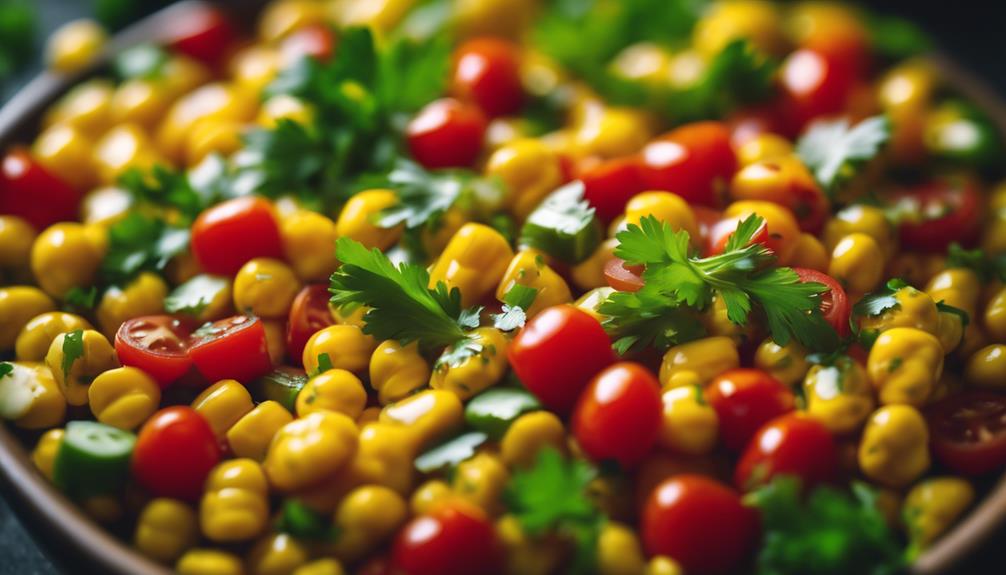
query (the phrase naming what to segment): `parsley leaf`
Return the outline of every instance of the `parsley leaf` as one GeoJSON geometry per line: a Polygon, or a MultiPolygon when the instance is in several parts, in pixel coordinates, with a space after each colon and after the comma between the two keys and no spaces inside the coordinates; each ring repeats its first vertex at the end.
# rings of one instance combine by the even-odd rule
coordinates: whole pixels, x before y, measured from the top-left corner
{"type": "Polygon", "coordinates": [[[9,376],[12,374],[14,366],[8,362],[0,362],[0,378],[9,376]]]}
{"type": "Polygon", "coordinates": [[[908,286],[903,280],[895,278],[888,281],[884,287],[865,296],[853,307],[853,314],[857,316],[868,317],[876,317],[888,310],[895,309],[900,305],[896,298],[897,291],[908,286]]]}
{"type": "Polygon", "coordinates": [[[886,116],[875,116],[864,120],[851,127],[848,119],[828,120],[819,120],[811,124],[796,144],[797,154],[814,174],[816,179],[823,189],[832,194],[842,185],[854,177],[862,166],[877,156],[890,138],[890,123],[886,116]]]}
{"type": "Polygon", "coordinates": [[[970,269],[976,273],[983,282],[995,280],[1006,281],[1006,254],[998,254],[990,255],[979,249],[967,250],[955,242],[948,247],[946,269],[961,268],[970,269]]]}
{"type": "Polygon", "coordinates": [[[645,286],[636,292],[612,292],[597,310],[605,317],[603,323],[606,330],[615,339],[613,347],[620,355],[650,347],[662,350],[680,343],[700,338],[705,335],[705,329],[694,311],[681,305],[678,299],[655,288],[645,286]]]}
{"type": "Polygon", "coordinates": [[[551,193],[528,217],[521,231],[520,244],[539,249],[556,258],[569,263],[579,263],[591,255],[603,239],[603,231],[601,225],[595,215],[595,210],[584,198],[585,188],[583,182],[575,181],[551,193]]]}
{"type": "Polygon", "coordinates": [[[277,532],[287,533],[301,540],[329,542],[335,541],[339,535],[339,531],[337,527],[329,522],[327,518],[296,499],[288,499],[283,503],[276,527],[277,532]]]}
{"type": "Polygon", "coordinates": [[[76,286],[70,289],[63,298],[65,306],[72,310],[93,310],[96,304],[98,293],[97,287],[93,285],[86,289],[76,286]]]}
{"type": "Polygon", "coordinates": [[[172,258],[188,249],[190,234],[188,227],[176,227],[168,224],[164,221],[133,211],[109,228],[109,247],[101,266],[102,279],[113,285],[124,285],[142,271],[163,272],[172,258]]]}
{"type": "Polygon", "coordinates": [[[538,293],[538,289],[515,283],[505,294],[503,300],[502,313],[491,315],[494,322],[494,327],[502,331],[512,331],[523,327],[526,321],[526,311],[533,305],[538,293]]]}
{"type": "Polygon", "coordinates": [[[225,292],[229,293],[230,287],[230,282],[228,278],[206,274],[200,274],[192,278],[175,288],[164,300],[165,311],[172,314],[181,313],[195,317],[199,316],[211,303],[225,292]]]}
{"type": "Polygon", "coordinates": [[[134,204],[145,204],[174,209],[183,217],[186,223],[191,223],[203,210],[222,199],[220,195],[203,193],[207,190],[198,190],[190,183],[188,174],[156,164],[150,171],[146,172],[135,168],[127,171],[119,178],[119,183],[133,198],[134,204]]]}
{"type": "Polygon", "coordinates": [[[63,354],[61,368],[65,379],[68,378],[74,362],[84,356],[83,330],[75,330],[65,334],[64,337],[61,350],[63,354]]]}

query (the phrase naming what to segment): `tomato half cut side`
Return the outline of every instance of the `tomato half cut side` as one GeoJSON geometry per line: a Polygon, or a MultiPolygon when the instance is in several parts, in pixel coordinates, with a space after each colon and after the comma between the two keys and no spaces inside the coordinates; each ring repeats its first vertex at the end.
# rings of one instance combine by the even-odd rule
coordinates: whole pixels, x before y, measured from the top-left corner
{"type": "Polygon", "coordinates": [[[265,328],[261,320],[255,317],[238,315],[212,323],[202,327],[193,333],[189,353],[196,368],[208,381],[215,382],[224,379],[232,379],[246,383],[271,371],[272,364],[268,351],[265,328]]]}
{"type": "Polygon", "coordinates": [[[930,431],[932,452],[937,460],[955,472],[969,476],[978,476],[1002,469],[1006,464],[1006,396],[989,392],[970,391],[941,400],[927,408],[927,419],[930,431]]]}
{"type": "Polygon", "coordinates": [[[116,334],[115,343],[115,350],[122,365],[140,369],[155,379],[162,389],[183,377],[192,368],[192,361],[188,354],[189,338],[194,326],[190,322],[166,315],[133,318],[123,323],[116,334]]]}
{"type": "Polygon", "coordinates": [[[793,271],[797,273],[802,283],[819,283],[828,287],[828,291],[821,294],[821,301],[820,308],[825,320],[833,327],[840,337],[846,337],[850,331],[850,319],[851,309],[846,292],[837,280],[826,274],[812,269],[794,267],[793,271]]]}
{"type": "Polygon", "coordinates": [[[299,365],[302,361],[303,351],[310,337],[322,329],[335,323],[329,307],[329,293],[327,287],[321,284],[305,286],[298,294],[292,304],[287,326],[287,356],[294,364],[299,365]]]}
{"type": "Polygon", "coordinates": [[[625,261],[620,258],[615,257],[607,261],[604,267],[605,278],[609,286],[618,291],[633,292],[637,291],[644,286],[644,282],[641,276],[644,270],[643,266],[635,265],[628,265],[625,261]]]}

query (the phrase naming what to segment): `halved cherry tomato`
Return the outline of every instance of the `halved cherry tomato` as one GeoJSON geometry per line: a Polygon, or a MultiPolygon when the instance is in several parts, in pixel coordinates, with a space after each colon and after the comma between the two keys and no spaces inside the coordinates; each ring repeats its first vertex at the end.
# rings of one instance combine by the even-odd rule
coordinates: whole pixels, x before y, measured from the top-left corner
{"type": "Polygon", "coordinates": [[[956,473],[971,476],[977,476],[996,471],[1001,471],[1006,465],[1006,396],[989,392],[969,391],[944,399],[928,407],[926,411],[930,433],[932,452],[937,460],[956,473]]]}
{"type": "Polygon", "coordinates": [[[322,329],[335,323],[328,304],[330,295],[326,286],[321,284],[307,285],[299,292],[292,304],[287,325],[287,356],[294,364],[299,365],[302,361],[303,350],[311,336],[322,329]]]}
{"type": "Polygon", "coordinates": [[[821,422],[803,414],[791,413],[777,418],[764,425],[749,443],[735,470],[734,483],[739,490],[748,491],[765,484],[777,475],[787,475],[799,478],[803,487],[809,489],[821,483],[832,481],[835,477],[838,466],[838,451],[832,434],[821,422]]]}
{"type": "Polygon", "coordinates": [[[849,65],[818,51],[807,49],[800,49],[790,54],[783,63],[779,75],[784,104],[783,109],[793,130],[799,131],[812,120],[819,117],[837,114],[843,111],[856,82],[855,69],[849,65]]]}
{"type": "Polygon", "coordinates": [[[597,461],[613,460],[618,462],[622,469],[630,469],[639,463],[649,452],[657,439],[662,419],[662,404],[660,394],[660,383],[653,374],[640,364],[628,362],[621,362],[607,368],[595,377],[581,395],[573,413],[572,428],[578,443],[587,455],[597,461]]]}
{"type": "Polygon", "coordinates": [[[460,503],[452,503],[441,507],[431,513],[418,516],[405,525],[398,534],[393,547],[391,564],[393,572],[411,575],[465,575],[475,572],[487,575],[493,575],[500,572],[502,561],[501,550],[492,524],[480,508],[460,503]]]}
{"type": "Polygon", "coordinates": [[[477,106],[449,98],[433,101],[425,107],[412,119],[407,128],[408,143],[412,155],[420,164],[429,169],[458,168],[471,166],[480,154],[487,125],[487,118],[477,106]]]}
{"type": "MultiPolygon", "coordinates": [[[[723,253],[731,237],[744,218],[738,216],[720,220],[711,227],[709,233],[709,253],[714,255],[723,253]]],[[[749,244],[760,244],[777,254],[780,248],[779,237],[771,235],[767,222],[763,220],[761,226],[754,233],[749,244]]]]}
{"type": "Polygon", "coordinates": [[[743,450],[761,426],[779,416],[792,411],[795,407],[795,397],[790,389],[766,372],[759,369],[739,368],[726,371],[716,377],[705,390],[706,399],[716,412],[719,420],[720,436],[724,445],[729,449],[736,452],[743,450]]]}
{"type": "Polygon", "coordinates": [[[639,161],[635,156],[604,161],[587,168],[579,176],[585,187],[584,197],[595,210],[599,218],[607,224],[624,213],[626,205],[633,196],[645,191],[646,187],[642,179],[639,161]]]}
{"type": "Polygon", "coordinates": [[[314,24],[302,27],[292,33],[281,42],[280,51],[283,61],[290,63],[294,62],[306,56],[322,61],[329,60],[335,48],[335,34],[330,26],[314,24]]]}
{"type": "Polygon", "coordinates": [[[206,6],[201,6],[190,10],[180,17],[171,19],[165,35],[167,45],[176,51],[211,65],[218,63],[223,57],[234,42],[236,36],[234,28],[225,14],[218,9],[206,6]]]}
{"type": "Polygon", "coordinates": [[[825,320],[833,327],[840,337],[846,337],[850,331],[850,319],[851,309],[846,292],[839,282],[827,274],[811,269],[794,267],[793,269],[803,283],[819,283],[824,285],[829,289],[821,295],[820,309],[825,320]]]}
{"type": "Polygon", "coordinates": [[[723,123],[709,121],[684,125],[648,144],[641,153],[641,173],[646,189],[670,191],[684,198],[688,203],[717,207],[722,204],[723,190],[737,168],[737,160],[730,141],[730,132],[723,123]]]}
{"type": "Polygon", "coordinates": [[[162,389],[183,377],[192,368],[192,361],[188,354],[189,339],[193,328],[191,323],[171,316],[162,315],[132,318],[123,323],[116,334],[115,349],[120,362],[125,366],[134,367],[143,371],[156,380],[162,389]]]}
{"type": "Polygon", "coordinates": [[[649,556],[662,555],[672,558],[690,575],[720,575],[739,572],[742,564],[754,546],[758,531],[757,513],[744,505],[736,491],[706,476],[681,474],[666,480],[657,486],[649,496],[643,511],[641,523],[642,541],[649,556]]]}
{"type": "Polygon", "coordinates": [[[197,370],[211,383],[224,379],[234,379],[241,382],[249,382],[271,371],[273,367],[268,352],[265,328],[259,318],[237,315],[202,327],[193,333],[189,349],[189,354],[197,370]]]}
{"type": "Polygon", "coordinates": [[[0,214],[13,215],[24,219],[34,227],[37,231],[41,231],[59,221],[74,221],[78,219],[78,208],[81,197],[80,193],[71,186],[45,169],[25,151],[20,149],[13,149],[6,154],[0,165],[0,214]]]}
{"type": "Polygon", "coordinates": [[[518,112],[522,106],[524,98],[524,91],[520,74],[520,49],[511,42],[497,38],[483,37],[467,41],[456,49],[454,56],[454,66],[452,82],[452,94],[458,98],[474,102],[489,117],[505,116],[518,112]]]}
{"type": "Polygon", "coordinates": [[[208,422],[196,410],[183,406],[164,408],[155,414],[141,427],[132,458],[132,473],[137,482],[153,496],[175,498],[192,502],[197,501],[202,494],[205,480],[209,473],[221,458],[221,451],[217,440],[208,422]]]}
{"type": "Polygon", "coordinates": [[[619,291],[633,292],[637,291],[643,287],[644,282],[641,276],[644,270],[643,266],[633,266],[627,265],[625,261],[620,258],[614,257],[606,262],[604,269],[605,278],[609,286],[619,291]]]}
{"type": "Polygon", "coordinates": [[[971,247],[981,234],[981,195],[973,181],[965,180],[954,180],[948,178],[929,182],[920,186],[900,190],[893,195],[893,204],[901,216],[899,227],[901,241],[903,245],[919,250],[930,252],[943,252],[954,242],[971,247]]]}
{"type": "Polygon", "coordinates": [[[223,202],[202,212],[193,224],[191,244],[193,254],[203,270],[212,274],[234,276],[246,262],[261,257],[283,259],[282,241],[276,217],[269,201],[258,197],[242,197],[223,202]]]}
{"type": "Polygon", "coordinates": [[[544,310],[527,322],[512,342],[508,350],[509,361],[521,382],[548,408],[564,414],[572,410],[582,391],[594,376],[615,362],[615,356],[608,336],[596,318],[583,311],[570,305],[558,305],[544,310]]]}

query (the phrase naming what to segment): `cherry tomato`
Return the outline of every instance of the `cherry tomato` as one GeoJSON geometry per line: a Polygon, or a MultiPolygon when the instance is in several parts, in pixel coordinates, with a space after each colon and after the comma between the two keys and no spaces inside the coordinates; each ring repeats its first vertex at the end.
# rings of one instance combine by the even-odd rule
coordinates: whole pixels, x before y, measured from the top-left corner
{"type": "Polygon", "coordinates": [[[711,243],[711,237],[712,231],[717,223],[722,219],[722,212],[714,209],[703,206],[692,206],[692,210],[698,225],[699,233],[701,241],[700,243],[703,247],[704,255],[710,255],[712,250],[711,243]]]}
{"type": "Polygon", "coordinates": [[[722,202],[723,191],[737,168],[737,160],[730,141],[730,132],[724,124],[717,122],[699,122],[682,126],[647,145],[641,153],[641,170],[643,181],[647,189],[670,191],[679,195],[691,204],[698,204],[717,208],[722,202]]]}
{"type": "Polygon", "coordinates": [[[78,207],[81,197],[80,193],[71,186],[39,165],[25,150],[13,149],[7,153],[0,165],[0,214],[14,215],[22,218],[32,225],[37,231],[41,231],[53,224],[62,221],[74,221],[78,219],[78,207]]]}
{"type": "Polygon", "coordinates": [[[335,45],[334,33],[331,27],[323,25],[308,25],[297,30],[284,39],[280,45],[280,52],[284,62],[293,63],[306,56],[322,61],[327,61],[332,55],[335,45]]]}
{"type": "Polygon", "coordinates": [[[622,469],[630,469],[639,463],[649,452],[657,439],[662,419],[662,403],[660,395],[660,382],[644,367],[638,363],[622,362],[611,366],[597,375],[581,395],[573,414],[572,424],[573,432],[579,444],[587,455],[596,461],[612,460],[617,461],[622,469]]]}
{"type": "Polygon", "coordinates": [[[783,63],[779,75],[786,115],[793,129],[799,131],[812,120],[818,117],[837,114],[843,111],[855,84],[855,69],[820,52],[809,49],[800,49],[790,54],[783,63]]]}
{"type": "Polygon", "coordinates": [[[123,323],[116,334],[115,349],[121,365],[134,367],[143,371],[155,379],[162,389],[183,377],[192,368],[192,361],[188,354],[189,340],[193,326],[188,322],[169,316],[162,315],[132,318],[123,323]]]}
{"type": "Polygon", "coordinates": [[[641,533],[645,550],[649,556],[662,555],[672,558],[690,575],[717,575],[739,572],[741,565],[755,545],[758,529],[758,518],[753,510],[743,505],[738,494],[727,486],[705,476],[682,474],[670,478],[659,484],[648,497],[641,520],[641,533]]]}
{"type": "Polygon", "coordinates": [[[132,458],[132,473],[137,482],[153,496],[175,498],[193,502],[198,500],[202,494],[204,481],[221,457],[221,451],[216,438],[208,422],[196,410],[183,406],[176,406],[163,409],[154,414],[141,428],[132,458]]]}
{"type": "Polygon", "coordinates": [[[429,169],[458,168],[471,166],[480,154],[487,125],[487,119],[478,107],[448,98],[433,101],[425,107],[412,119],[407,128],[408,143],[412,155],[420,164],[429,169]]]}
{"type": "Polygon", "coordinates": [[[165,34],[167,45],[176,51],[211,65],[219,63],[236,38],[235,30],[225,14],[218,9],[203,6],[187,11],[183,16],[169,20],[169,28],[165,34]]]}
{"type": "Polygon", "coordinates": [[[644,282],[641,276],[644,270],[643,266],[630,266],[620,258],[614,257],[605,263],[604,270],[605,278],[609,286],[618,291],[635,292],[643,287],[644,282]]]}
{"type": "Polygon", "coordinates": [[[840,337],[846,337],[850,331],[850,321],[851,309],[846,292],[839,282],[825,273],[812,269],[793,267],[793,271],[797,273],[802,283],[819,283],[824,285],[829,289],[821,295],[820,309],[825,320],[833,327],[840,337]]]}
{"type": "Polygon", "coordinates": [[[731,143],[736,149],[759,135],[770,133],[781,135],[791,139],[797,135],[788,131],[778,104],[774,103],[761,105],[742,109],[737,111],[728,118],[727,122],[731,131],[731,143]]]}
{"type": "Polygon", "coordinates": [[[283,259],[282,241],[278,224],[271,205],[266,199],[255,197],[242,197],[223,202],[202,212],[193,224],[191,244],[194,255],[203,270],[212,274],[234,276],[243,265],[252,259],[262,257],[283,259]]]}
{"type": "Polygon", "coordinates": [[[818,484],[833,481],[838,467],[838,452],[832,433],[820,422],[804,414],[790,413],[777,418],[764,425],[749,443],[735,470],[734,483],[739,490],[746,491],[768,483],[776,475],[788,475],[798,477],[803,487],[809,489],[818,484]]]}
{"type": "Polygon", "coordinates": [[[765,371],[749,368],[727,370],[715,378],[705,391],[706,399],[716,412],[719,419],[719,431],[724,445],[729,449],[736,452],[743,450],[761,426],[769,421],[794,409],[795,399],[792,391],[765,371]]]}
{"type": "Polygon", "coordinates": [[[452,83],[452,94],[460,99],[474,102],[489,117],[510,115],[519,111],[523,105],[524,93],[520,73],[520,49],[509,41],[488,37],[483,37],[470,40],[458,47],[455,53],[452,83]]]}
{"type": "MultiPolygon", "coordinates": [[[[714,255],[723,253],[731,237],[744,218],[739,216],[720,220],[711,227],[709,233],[709,252],[714,255]]],[[[761,244],[776,254],[780,251],[780,238],[771,234],[767,222],[763,220],[761,226],[754,233],[749,244],[761,244]]]]}
{"type": "Polygon", "coordinates": [[[196,368],[208,381],[215,382],[224,379],[232,379],[242,382],[248,382],[267,373],[273,369],[268,350],[265,329],[260,319],[253,317],[238,315],[212,323],[194,332],[190,344],[189,353],[196,368]]]}
{"type": "Polygon", "coordinates": [[[500,572],[502,556],[493,525],[481,510],[473,506],[458,503],[454,503],[413,519],[401,529],[394,543],[391,562],[393,572],[411,575],[467,575],[475,571],[481,574],[492,575],[500,572]]]}
{"type": "Polygon", "coordinates": [[[584,197],[595,210],[599,218],[606,223],[609,223],[624,213],[626,205],[632,197],[646,190],[642,177],[638,158],[631,157],[603,161],[585,170],[580,176],[585,188],[584,197]]]}
{"type": "Polygon", "coordinates": [[[954,472],[969,476],[977,476],[1003,469],[1006,464],[1006,396],[989,392],[977,391],[969,391],[944,399],[928,407],[926,412],[930,432],[932,452],[937,460],[954,472]]]}
{"type": "Polygon", "coordinates": [[[330,295],[325,285],[317,284],[304,287],[295,298],[291,307],[287,328],[287,356],[298,366],[302,360],[303,351],[309,338],[322,329],[335,323],[328,304],[330,295]]]}
{"type": "Polygon", "coordinates": [[[951,243],[956,242],[966,246],[972,246],[978,238],[982,228],[981,224],[982,198],[974,183],[966,180],[943,179],[930,182],[923,185],[896,192],[892,199],[895,207],[902,216],[899,229],[902,244],[917,250],[940,253],[945,251],[951,243]]]}
{"type": "Polygon", "coordinates": [[[569,305],[558,305],[544,310],[527,322],[512,342],[508,350],[509,361],[519,379],[546,407],[564,414],[569,412],[575,405],[581,392],[595,375],[616,361],[609,337],[596,319],[584,311],[569,305]]]}

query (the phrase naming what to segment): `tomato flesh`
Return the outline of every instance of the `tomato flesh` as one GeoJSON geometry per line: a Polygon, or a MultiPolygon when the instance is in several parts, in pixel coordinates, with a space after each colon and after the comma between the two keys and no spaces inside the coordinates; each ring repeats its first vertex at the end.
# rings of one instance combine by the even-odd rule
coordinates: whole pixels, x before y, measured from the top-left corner
{"type": "Polygon", "coordinates": [[[716,412],[720,422],[720,434],[723,444],[730,450],[736,452],[743,450],[761,426],[773,419],[795,409],[795,398],[791,390],[766,372],[758,369],[739,368],[726,371],[715,378],[705,391],[706,399],[716,412]]]}
{"type": "Polygon", "coordinates": [[[162,389],[186,375],[192,367],[192,361],[188,354],[189,339],[193,326],[188,322],[169,316],[145,316],[131,319],[123,323],[116,334],[115,347],[120,363],[125,366],[134,367],[143,371],[155,379],[162,389]]]}
{"type": "Polygon", "coordinates": [[[208,273],[229,276],[235,275],[245,263],[256,258],[283,259],[283,247],[278,221],[268,200],[256,197],[242,197],[223,202],[201,213],[193,225],[191,242],[192,252],[203,270],[208,273]]]}
{"type": "Polygon", "coordinates": [[[787,475],[799,478],[803,487],[807,490],[819,484],[832,481],[837,473],[838,455],[836,445],[831,433],[822,423],[805,415],[787,414],[773,420],[762,427],[750,442],[735,470],[735,486],[742,491],[748,491],[769,482],[778,475],[787,475]]]}
{"type": "Polygon", "coordinates": [[[840,337],[845,337],[849,335],[851,329],[850,324],[851,309],[846,292],[839,282],[827,274],[809,268],[792,268],[804,283],[819,283],[825,285],[829,290],[821,294],[820,309],[825,320],[833,327],[840,337]]]}
{"type": "Polygon", "coordinates": [[[604,267],[605,278],[609,286],[618,291],[633,292],[637,291],[644,286],[644,282],[641,276],[644,270],[643,266],[629,266],[625,261],[620,258],[615,257],[607,261],[604,267]]]}
{"type": "Polygon", "coordinates": [[[174,498],[195,502],[202,496],[205,479],[221,457],[221,451],[216,438],[208,422],[196,411],[188,407],[178,406],[163,409],[154,414],[143,426],[139,433],[131,464],[133,475],[137,482],[153,496],[174,498]]]}
{"type": "Polygon", "coordinates": [[[287,328],[287,356],[294,363],[299,365],[302,361],[303,351],[310,337],[325,327],[333,325],[335,321],[329,308],[329,293],[326,285],[317,284],[304,287],[295,298],[291,307],[287,328]]]}
{"type": "Polygon", "coordinates": [[[410,151],[414,159],[428,169],[462,168],[472,166],[480,153],[487,126],[487,119],[478,107],[453,99],[447,98],[432,102],[422,109],[407,127],[407,138],[410,151]]]}
{"type": "Polygon", "coordinates": [[[239,315],[215,322],[194,332],[189,349],[189,354],[198,372],[209,382],[214,382],[224,379],[232,379],[246,383],[269,372],[273,367],[268,351],[265,329],[260,318],[239,315]]]}
{"type": "Polygon", "coordinates": [[[24,219],[39,232],[57,222],[77,220],[81,195],[77,190],[41,166],[24,150],[15,149],[7,153],[0,165],[0,214],[13,215],[24,219]]]}
{"type": "Polygon", "coordinates": [[[481,510],[471,506],[459,504],[453,504],[439,508],[432,513],[415,517],[401,529],[394,543],[391,562],[392,572],[413,575],[468,575],[476,565],[478,573],[489,575],[499,573],[502,559],[494,528],[481,510]]]}
{"type": "Polygon", "coordinates": [[[969,391],[941,400],[927,408],[927,419],[930,431],[932,453],[938,461],[956,473],[969,476],[979,476],[1003,469],[1006,464],[1006,396],[989,392],[969,391]]]}
{"type": "Polygon", "coordinates": [[[452,84],[452,92],[456,97],[474,102],[489,118],[514,114],[521,109],[524,98],[524,91],[520,75],[520,53],[518,47],[511,42],[496,38],[484,37],[467,41],[456,50],[452,84]]]}

